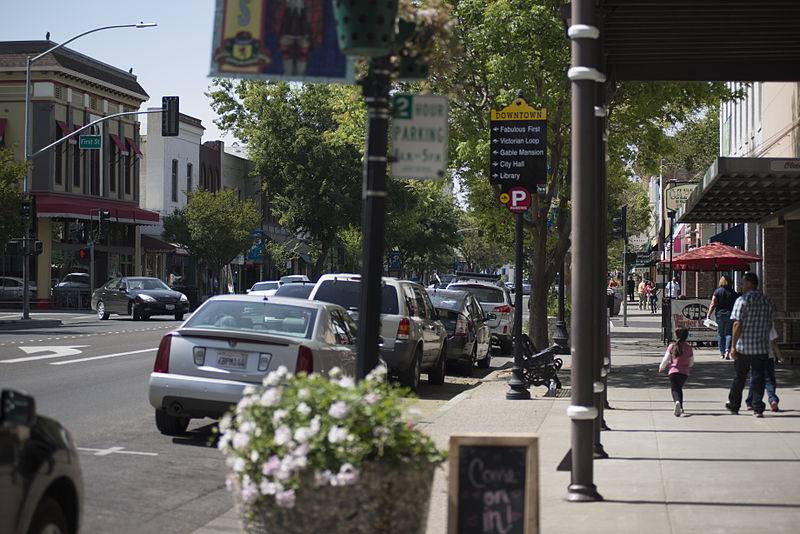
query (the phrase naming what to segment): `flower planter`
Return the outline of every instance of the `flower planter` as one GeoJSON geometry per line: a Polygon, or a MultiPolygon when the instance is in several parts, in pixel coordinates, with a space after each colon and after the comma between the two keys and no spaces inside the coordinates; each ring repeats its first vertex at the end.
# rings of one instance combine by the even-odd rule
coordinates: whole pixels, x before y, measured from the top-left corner
{"type": "Polygon", "coordinates": [[[351,485],[336,487],[328,485],[316,487],[313,478],[309,475],[304,476],[301,488],[297,490],[295,503],[292,508],[279,508],[273,499],[250,504],[242,503],[240,491],[232,491],[246,534],[303,534],[307,533],[344,534],[372,534],[376,533],[415,534],[424,532],[426,524],[434,472],[436,463],[416,464],[399,467],[374,462],[363,465],[357,482],[351,485]]]}
{"type": "Polygon", "coordinates": [[[385,56],[391,52],[394,44],[395,23],[398,9],[398,0],[334,0],[334,9],[339,45],[341,50],[345,55],[373,57],[385,56]]]}

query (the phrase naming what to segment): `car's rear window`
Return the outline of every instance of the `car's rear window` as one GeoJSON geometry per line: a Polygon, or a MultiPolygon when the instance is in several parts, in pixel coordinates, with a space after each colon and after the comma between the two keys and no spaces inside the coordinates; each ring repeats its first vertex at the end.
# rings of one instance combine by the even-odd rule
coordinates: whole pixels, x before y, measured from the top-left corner
{"type": "Polygon", "coordinates": [[[307,299],[313,289],[314,284],[291,283],[283,285],[277,289],[275,296],[279,296],[297,298],[307,299]]]}
{"type": "MultiPolygon", "coordinates": [[[[356,309],[360,308],[361,290],[361,282],[356,280],[326,280],[321,282],[319,288],[314,296],[315,300],[337,304],[347,309],[355,308],[356,309]]],[[[382,290],[382,306],[381,313],[386,314],[395,315],[399,313],[399,309],[397,293],[396,289],[392,286],[388,285],[383,285],[382,290]]]]}
{"type": "Polygon", "coordinates": [[[504,294],[502,290],[478,285],[450,285],[448,289],[466,290],[473,294],[480,303],[504,303],[504,294]]]}
{"type": "Polygon", "coordinates": [[[184,327],[233,331],[265,333],[300,338],[311,338],[317,312],[315,308],[277,303],[219,300],[208,302],[196,311],[186,323],[184,327]]]}
{"type": "Polygon", "coordinates": [[[250,291],[257,291],[274,290],[279,288],[279,282],[261,282],[253,285],[250,291]]]}
{"type": "Polygon", "coordinates": [[[437,308],[451,310],[461,310],[463,301],[463,299],[458,299],[451,297],[428,293],[433,305],[437,308]]]}

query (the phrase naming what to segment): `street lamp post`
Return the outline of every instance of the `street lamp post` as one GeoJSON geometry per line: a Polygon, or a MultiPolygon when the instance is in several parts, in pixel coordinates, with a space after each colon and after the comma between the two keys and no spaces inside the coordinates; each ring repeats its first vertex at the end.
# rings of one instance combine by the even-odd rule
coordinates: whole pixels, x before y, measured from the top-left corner
{"type": "MultiPolygon", "coordinates": [[[[26,71],[24,117],[24,161],[27,162],[35,156],[30,154],[31,131],[30,118],[31,84],[31,70],[32,64],[48,54],[86,35],[104,30],[120,28],[143,28],[156,27],[157,23],[148,23],[140,22],[135,24],[112,25],[95,28],[79,34],[62,43],[58,44],[35,56],[26,58],[26,71]]],[[[30,298],[28,290],[30,275],[30,244],[32,227],[31,220],[35,213],[35,199],[31,197],[31,207],[30,214],[24,222],[25,227],[23,237],[23,302],[22,319],[30,319],[30,298]]],[[[29,166],[23,178],[23,196],[27,197],[29,190],[29,184],[31,176],[31,167],[29,166]]]]}

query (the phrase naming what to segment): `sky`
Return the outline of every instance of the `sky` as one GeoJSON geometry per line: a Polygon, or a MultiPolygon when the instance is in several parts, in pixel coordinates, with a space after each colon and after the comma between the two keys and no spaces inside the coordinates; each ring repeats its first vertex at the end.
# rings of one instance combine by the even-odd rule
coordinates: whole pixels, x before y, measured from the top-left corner
{"type": "MultiPolygon", "coordinates": [[[[235,139],[229,135],[223,135],[213,122],[216,117],[205,94],[210,83],[209,73],[214,6],[214,0],[9,0],[2,0],[1,40],[43,40],[49,30],[53,42],[62,42],[79,33],[99,26],[134,23],[141,21],[158,23],[158,27],[138,29],[130,28],[108,30],[88,35],[73,42],[68,47],[101,61],[127,71],[131,66],[140,84],[150,96],[150,100],[144,103],[142,109],[149,107],[161,107],[161,96],[174,95],[180,96],[180,111],[202,120],[205,130],[203,141],[223,139],[226,145],[234,144],[235,139]]],[[[144,123],[146,119],[144,114],[140,120],[144,123]]]]}

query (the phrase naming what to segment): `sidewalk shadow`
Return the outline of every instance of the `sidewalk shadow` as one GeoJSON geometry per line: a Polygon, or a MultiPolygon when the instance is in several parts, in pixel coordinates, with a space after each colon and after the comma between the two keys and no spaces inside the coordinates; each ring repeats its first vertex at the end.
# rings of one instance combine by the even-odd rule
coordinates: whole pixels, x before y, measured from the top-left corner
{"type": "Polygon", "coordinates": [[[427,400],[449,400],[459,394],[476,387],[490,374],[495,371],[511,368],[513,363],[507,362],[499,366],[493,366],[486,369],[474,367],[472,377],[465,377],[457,374],[449,369],[445,378],[445,383],[440,385],[431,385],[424,378],[421,382],[417,392],[417,398],[427,400]]]}
{"type": "MultiPolygon", "coordinates": [[[[608,376],[609,388],[627,388],[636,389],[662,387],[669,390],[669,382],[666,375],[658,373],[658,363],[625,365],[614,368],[612,358],[612,369],[608,376]]],[[[734,369],[731,361],[706,361],[695,363],[685,386],[687,390],[705,388],[713,388],[726,389],[730,388],[734,375],[734,369]]],[[[777,366],[776,371],[776,380],[779,395],[781,389],[790,388],[800,390],[800,368],[795,367],[777,366]]]]}
{"type": "Polygon", "coordinates": [[[636,500],[614,499],[606,499],[602,502],[608,503],[629,504],[658,505],[679,506],[709,506],[732,507],[746,507],[783,508],[795,509],[800,508],[800,504],[764,503],[740,502],[684,501],[662,500],[636,500]]]}

